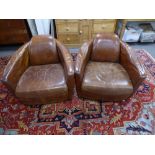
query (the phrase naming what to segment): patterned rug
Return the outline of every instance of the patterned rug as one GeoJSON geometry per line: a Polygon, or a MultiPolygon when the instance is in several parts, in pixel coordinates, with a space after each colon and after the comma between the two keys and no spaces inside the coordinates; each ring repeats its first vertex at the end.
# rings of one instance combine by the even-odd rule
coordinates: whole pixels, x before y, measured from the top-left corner
{"type": "MultiPolygon", "coordinates": [[[[87,100],[80,99],[76,96],[76,92],[71,102],[69,101],[55,104],[41,105],[31,106],[27,106],[21,103],[9,91],[0,81],[0,134],[48,134],[59,135],[72,134],[78,135],[80,134],[85,135],[94,134],[94,135],[105,134],[155,134],[155,61],[146,51],[142,50],[136,50],[135,52],[141,62],[145,67],[147,74],[147,79],[141,85],[137,91],[132,97],[125,101],[119,102],[104,102],[104,103],[87,100]]],[[[0,77],[2,76],[3,70],[9,59],[9,57],[0,58],[0,77]]],[[[72,57],[76,58],[76,54],[72,57]]]]}

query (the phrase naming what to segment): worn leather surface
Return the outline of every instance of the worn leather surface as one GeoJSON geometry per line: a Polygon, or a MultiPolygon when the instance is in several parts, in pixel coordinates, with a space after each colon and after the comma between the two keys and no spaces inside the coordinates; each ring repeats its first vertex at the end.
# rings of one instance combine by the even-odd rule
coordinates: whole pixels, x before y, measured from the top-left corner
{"type": "Polygon", "coordinates": [[[105,33],[101,34],[98,34],[94,40],[93,43],[93,47],[91,55],[91,58],[89,58],[93,61],[104,62],[119,62],[120,45],[119,39],[117,35],[113,34],[105,33]]]}
{"type": "Polygon", "coordinates": [[[2,81],[12,92],[14,92],[17,84],[20,78],[20,77],[28,67],[29,66],[29,62],[28,49],[29,43],[28,43],[24,45],[16,51],[8,63],[5,69],[3,74],[2,81]]]}
{"type": "Polygon", "coordinates": [[[21,77],[17,85],[16,90],[16,96],[19,98],[25,98],[29,99],[38,98],[51,98],[51,103],[52,101],[52,100],[58,98],[58,97],[62,99],[67,99],[68,95],[68,90],[65,79],[64,75],[64,71],[62,66],[60,65],[62,64],[48,64],[50,65],[31,66],[27,69],[21,77]]]}
{"type": "Polygon", "coordinates": [[[84,43],[80,49],[79,53],[78,53],[75,65],[75,73],[76,87],[78,95],[81,96],[80,94],[81,92],[81,87],[82,83],[85,70],[85,68],[89,60],[92,49],[93,41],[88,42],[84,43]]]}
{"type": "Polygon", "coordinates": [[[57,54],[56,45],[55,39],[51,36],[43,35],[40,36],[35,36],[31,39],[29,47],[30,64],[33,65],[41,65],[53,63],[58,63],[59,61],[58,52],[57,54]]]}
{"type": "Polygon", "coordinates": [[[33,37],[31,41],[21,47],[14,55],[9,62],[4,72],[2,82],[11,89],[16,96],[24,103],[29,104],[45,104],[53,102],[60,102],[72,98],[72,95],[74,87],[74,68],[72,58],[68,50],[59,42],[55,39],[50,36],[41,35],[33,37]]]}
{"type": "Polygon", "coordinates": [[[95,96],[96,99],[110,100],[113,101],[119,99],[125,99],[129,97],[132,93],[133,92],[133,88],[132,83],[126,71],[121,65],[117,63],[105,62],[92,62],[90,61],[87,65],[85,71],[82,86],[82,92],[86,97],[91,95],[95,96]]]}
{"type": "Polygon", "coordinates": [[[116,35],[110,34],[98,34],[92,43],[93,44],[87,43],[83,44],[77,58],[75,69],[76,89],[79,97],[91,99],[95,100],[112,101],[121,101],[131,96],[145,78],[145,71],[142,66],[137,59],[135,55],[132,50],[121,42],[116,35]]]}
{"type": "Polygon", "coordinates": [[[135,91],[146,77],[146,74],[144,69],[142,65],[141,65],[134,52],[126,43],[121,42],[121,47],[120,60],[120,64],[123,65],[123,66],[127,71],[130,76],[131,79],[134,87],[134,91],[135,91]]]}
{"type": "Polygon", "coordinates": [[[66,47],[57,40],[56,41],[58,54],[59,54],[60,61],[64,69],[65,77],[66,82],[68,87],[68,98],[71,99],[73,94],[73,90],[75,85],[74,74],[74,66],[71,54],[70,53],[66,47]]]}

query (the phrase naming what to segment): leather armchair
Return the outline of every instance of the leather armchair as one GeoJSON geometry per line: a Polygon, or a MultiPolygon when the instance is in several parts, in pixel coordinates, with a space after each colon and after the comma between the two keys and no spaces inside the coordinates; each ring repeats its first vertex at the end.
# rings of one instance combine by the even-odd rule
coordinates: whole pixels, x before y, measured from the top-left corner
{"type": "Polygon", "coordinates": [[[128,98],[134,93],[141,83],[146,77],[144,68],[139,62],[133,51],[127,44],[120,41],[117,35],[113,34],[108,34],[99,34],[92,40],[83,44],[78,54],[75,66],[75,74],[76,88],[78,96],[84,98],[96,100],[111,101],[120,101],[128,98]]]}
{"type": "Polygon", "coordinates": [[[3,74],[2,81],[8,88],[10,88],[17,98],[27,104],[45,104],[55,102],[60,102],[72,98],[73,91],[74,87],[74,70],[72,58],[68,50],[57,40],[50,36],[42,35],[33,37],[28,43],[27,43],[17,50],[10,60],[5,69],[3,74]]]}

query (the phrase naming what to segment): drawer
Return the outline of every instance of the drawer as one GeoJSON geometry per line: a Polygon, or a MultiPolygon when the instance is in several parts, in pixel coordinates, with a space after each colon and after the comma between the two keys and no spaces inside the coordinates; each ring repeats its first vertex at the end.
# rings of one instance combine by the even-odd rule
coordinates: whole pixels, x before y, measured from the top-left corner
{"type": "Polygon", "coordinates": [[[78,33],[78,23],[76,22],[69,22],[71,23],[63,24],[65,23],[60,23],[56,25],[57,31],[59,33],[71,33],[69,32],[74,33],[78,33]]]}
{"type": "Polygon", "coordinates": [[[11,19],[7,20],[8,19],[4,20],[0,20],[0,29],[9,29],[7,28],[12,29],[22,29],[26,28],[25,25],[25,24],[24,20],[17,19],[15,20],[11,19]]]}
{"type": "Polygon", "coordinates": [[[59,39],[62,43],[67,44],[79,44],[80,42],[79,35],[75,34],[58,34],[58,41],[59,39]]]}
{"type": "Polygon", "coordinates": [[[6,35],[10,35],[11,36],[15,35],[15,36],[19,34],[23,35],[21,34],[27,34],[27,30],[23,29],[15,30],[9,29],[1,30],[0,28],[0,36],[2,37],[6,35]]]}
{"type": "Polygon", "coordinates": [[[0,44],[11,44],[24,43],[28,41],[29,41],[29,39],[27,35],[25,34],[21,34],[23,35],[19,34],[17,35],[13,35],[9,36],[11,35],[6,35],[2,37],[0,37],[0,44]]]}
{"type": "Polygon", "coordinates": [[[96,37],[98,33],[93,33],[92,36],[92,38],[95,38],[96,37]]]}
{"type": "Polygon", "coordinates": [[[109,21],[105,22],[103,22],[95,23],[93,25],[93,31],[94,33],[107,32],[114,32],[115,28],[115,22],[109,21]]]}
{"type": "Polygon", "coordinates": [[[85,42],[89,41],[89,37],[87,36],[83,37],[82,37],[80,41],[81,41],[81,45],[82,44],[85,42]]]}

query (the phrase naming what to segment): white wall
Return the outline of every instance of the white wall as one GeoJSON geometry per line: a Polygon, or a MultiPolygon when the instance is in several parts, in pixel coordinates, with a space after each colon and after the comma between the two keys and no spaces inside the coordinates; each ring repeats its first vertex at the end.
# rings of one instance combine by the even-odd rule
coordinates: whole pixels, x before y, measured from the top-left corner
{"type": "Polygon", "coordinates": [[[35,23],[36,25],[37,31],[39,35],[44,34],[49,34],[50,32],[50,19],[35,19],[35,23]]]}
{"type": "Polygon", "coordinates": [[[46,35],[50,34],[50,35],[54,36],[54,32],[53,21],[52,19],[27,19],[29,27],[30,27],[31,32],[33,36],[36,35],[41,35],[45,34],[46,35]],[[51,35],[50,32],[50,28],[51,30],[51,35]]]}
{"type": "Polygon", "coordinates": [[[31,32],[32,33],[32,37],[33,36],[38,34],[36,27],[35,20],[33,19],[27,19],[28,24],[31,32]]]}
{"type": "Polygon", "coordinates": [[[51,19],[51,34],[54,38],[54,24],[53,26],[54,22],[53,24],[53,19],[51,19]]]}

